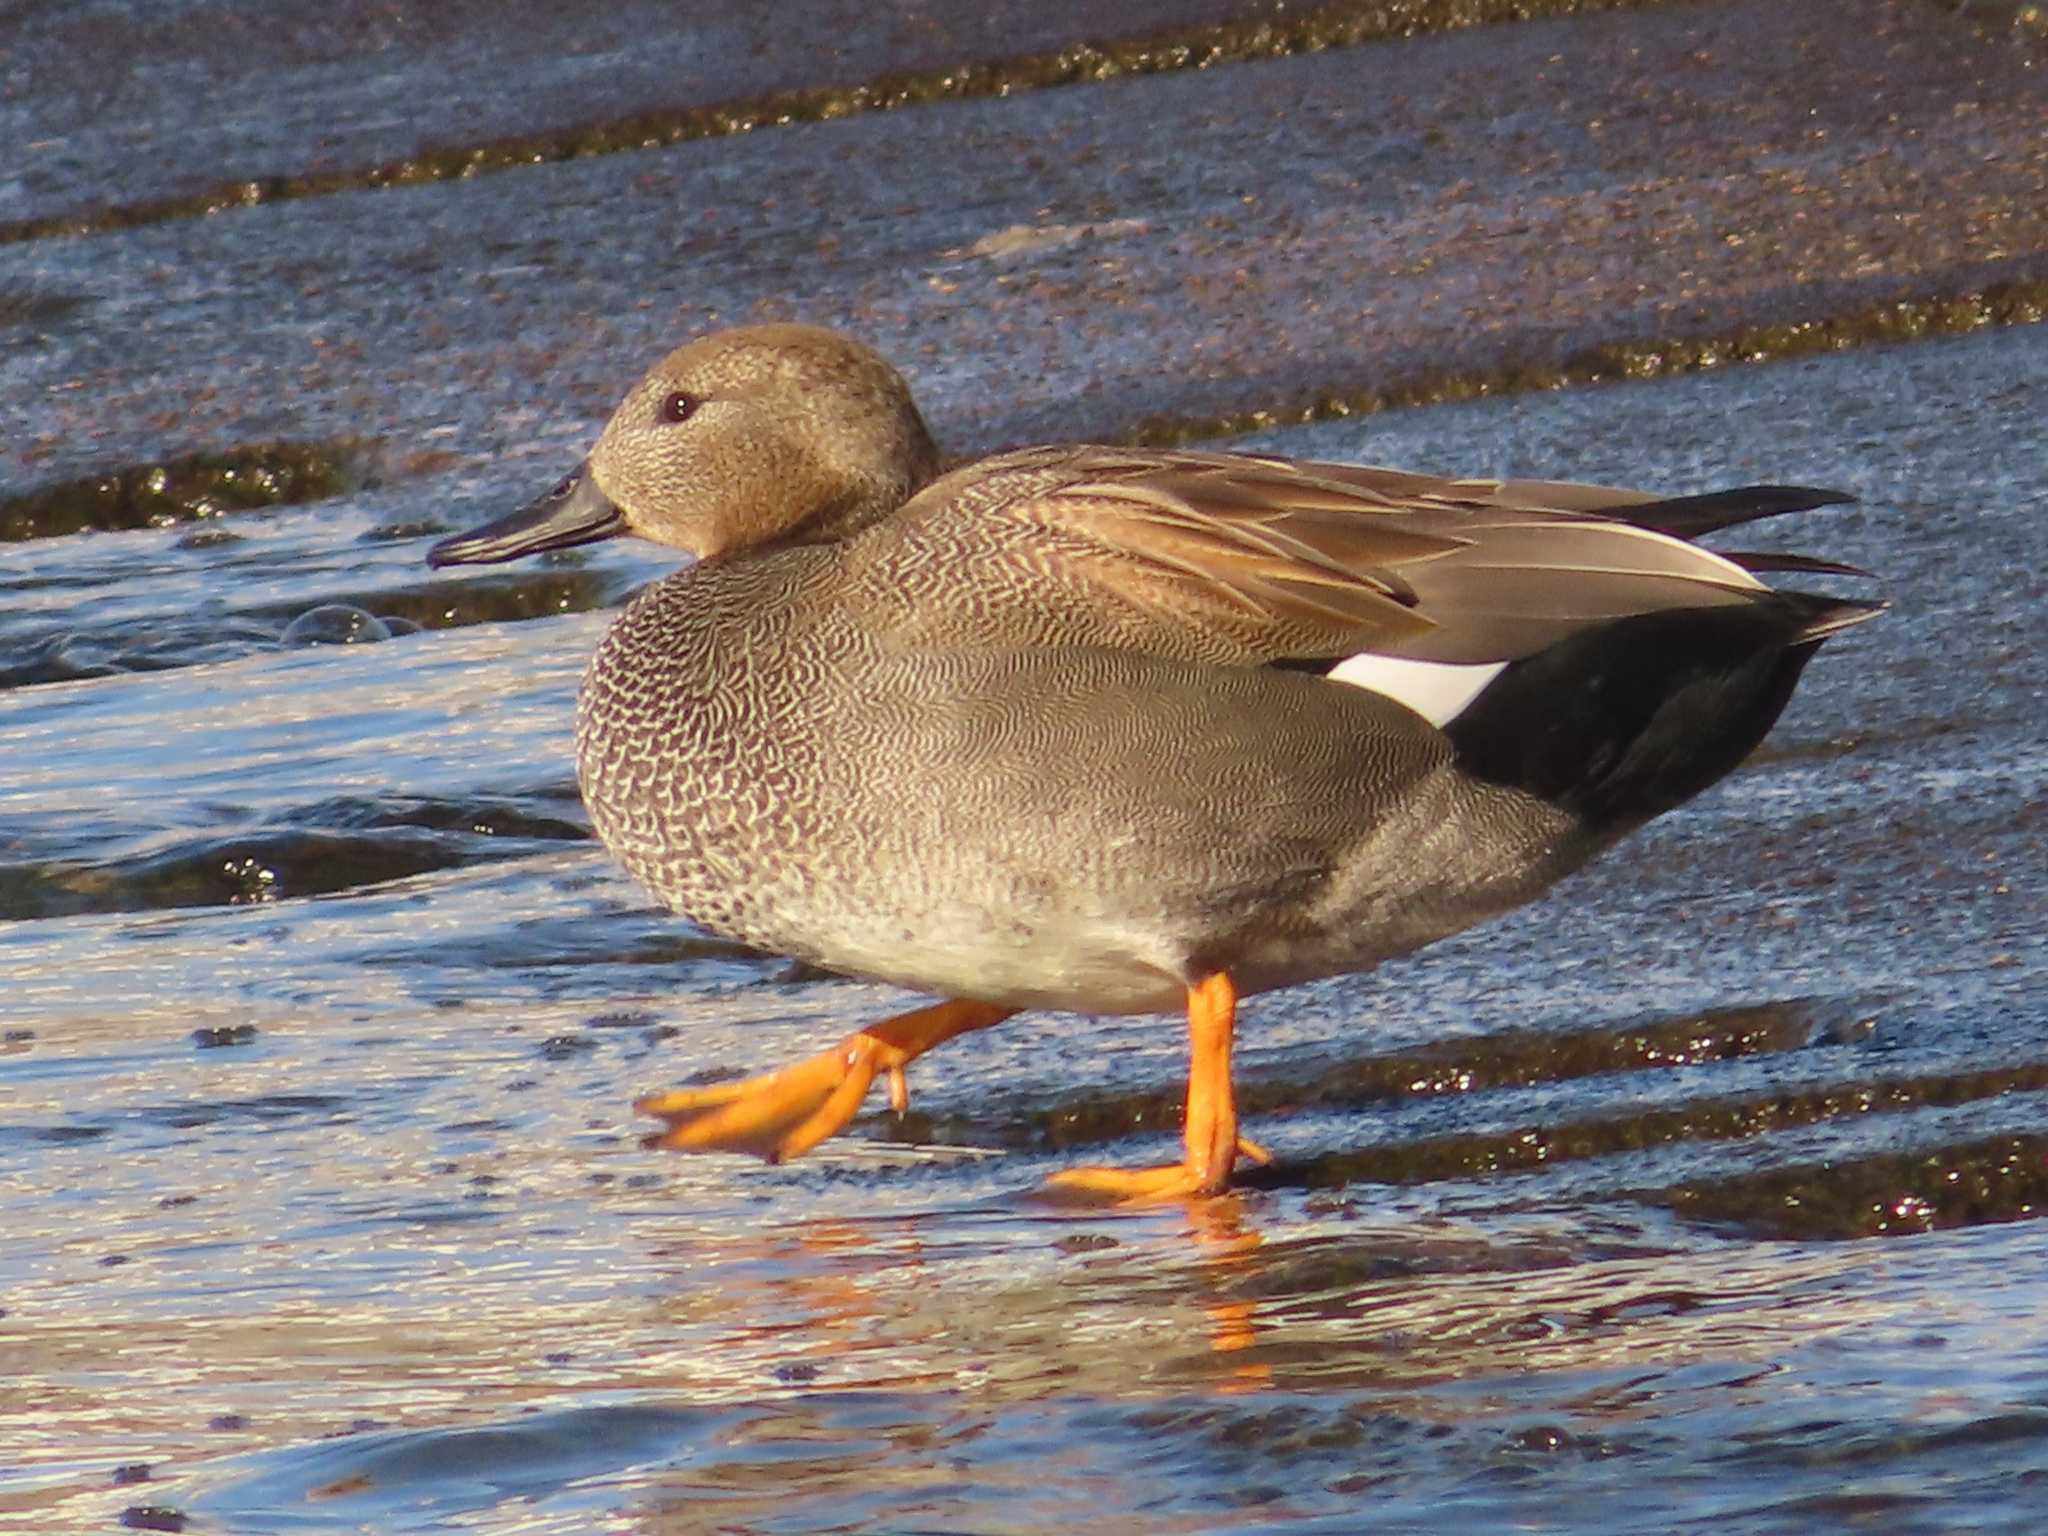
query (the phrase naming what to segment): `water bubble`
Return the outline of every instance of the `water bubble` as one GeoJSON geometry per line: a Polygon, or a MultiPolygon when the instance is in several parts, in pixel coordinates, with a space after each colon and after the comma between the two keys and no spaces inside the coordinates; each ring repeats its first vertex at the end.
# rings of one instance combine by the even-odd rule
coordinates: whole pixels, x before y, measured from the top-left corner
{"type": "Polygon", "coordinates": [[[377,642],[392,638],[392,629],[382,620],[367,611],[348,604],[325,604],[309,610],[294,620],[284,631],[282,641],[287,646],[339,645],[377,642]]]}

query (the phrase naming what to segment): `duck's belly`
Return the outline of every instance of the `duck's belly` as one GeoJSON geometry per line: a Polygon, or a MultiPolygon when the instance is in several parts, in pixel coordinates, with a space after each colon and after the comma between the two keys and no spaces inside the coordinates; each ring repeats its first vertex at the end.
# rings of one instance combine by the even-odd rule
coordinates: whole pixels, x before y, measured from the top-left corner
{"type": "Polygon", "coordinates": [[[1242,923],[1219,923],[1210,909],[1160,913],[1155,921],[1128,921],[1109,914],[1055,908],[994,910],[971,899],[897,915],[909,920],[872,922],[867,913],[809,907],[798,922],[778,931],[769,926],[736,938],[845,974],[892,982],[911,990],[1008,1006],[1104,1014],[1175,1012],[1185,1007],[1187,985],[1216,970],[1226,971],[1241,997],[1368,969],[1520,905],[1550,882],[1546,879],[1513,885],[1495,882],[1483,896],[1468,887],[1383,890],[1357,908],[1284,902],[1246,906],[1242,923]]]}
{"type": "Polygon", "coordinates": [[[1364,970],[1521,905],[1570,867],[1558,855],[1535,852],[1494,871],[1418,865],[1412,848],[1394,871],[1368,853],[1356,854],[1318,881],[1278,880],[1219,894],[1168,879],[1046,867],[1035,848],[992,837],[956,845],[954,856],[915,883],[881,878],[878,866],[827,875],[811,862],[793,874],[763,871],[756,853],[704,840],[687,854],[712,880],[673,878],[674,858],[639,859],[615,842],[630,869],[682,915],[709,932],[840,973],[891,982],[910,990],[1016,1007],[1112,1014],[1178,1011],[1189,983],[1215,970],[1228,971],[1242,996],[1364,970]]]}

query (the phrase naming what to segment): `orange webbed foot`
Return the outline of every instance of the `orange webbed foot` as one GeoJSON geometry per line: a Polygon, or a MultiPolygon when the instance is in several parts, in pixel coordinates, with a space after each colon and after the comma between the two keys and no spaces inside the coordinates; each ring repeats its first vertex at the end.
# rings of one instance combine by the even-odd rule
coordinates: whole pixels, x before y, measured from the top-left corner
{"type": "Polygon", "coordinates": [[[668,1128],[652,1142],[674,1150],[744,1152],[775,1162],[800,1156],[852,1122],[877,1075],[886,1078],[892,1109],[901,1114],[909,1103],[905,1066],[923,1052],[957,1034],[998,1023],[1013,1011],[984,1004],[954,1001],[898,1016],[856,1032],[829,1050],[779,1070],[728,1083],[649,1095],[635,1102],[636,1110],[663,1120],[668,1128]]]}
{"type": "MultiPolygon", "coordinates": [[[[635,1110],[662,1119],[668,1128],[654,1140],[657,1145],[674,1150],[743,1152],[774,1162],[798,1156],[841,1129],[855,1117],[879,1069],[874,1050],[862,1050],[857,1034],[838,1046],[789,1067],[724,1084],[652,1094],[635,1101],[635,1110]]],[[[907,1107],[907,1092],[900,1064],[886,1068],[891,1079],[891,1100],[907,1107]]]]}
{"type": "MultiPolygon", "coordinates": [[[[1089,1165],[1063,1170],[1048,1177],[1046,1187],[1057,1195],[1093,1202],[1139,1205],[1191,1200],[1222,1194],[1228,1189],[1230,1163],[1205,1173],[1186,1161],[1162,1166],[1131,1169],[1089,1165]]],[[[1256,1142],[1238,1137],[1234,1156],[1261,1166],[1271,1163],[1272,1155],[1256,1142]]]]}

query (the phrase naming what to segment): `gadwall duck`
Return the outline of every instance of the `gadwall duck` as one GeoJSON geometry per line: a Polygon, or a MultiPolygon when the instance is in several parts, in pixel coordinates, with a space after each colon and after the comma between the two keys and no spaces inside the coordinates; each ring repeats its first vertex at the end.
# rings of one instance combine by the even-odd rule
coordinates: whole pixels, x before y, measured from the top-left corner
{"type": "Polygon", "coordinates": [[[1465,479],[1249,455],[1073,445],[1024,449],[946,469],[902,377],[865,345],[825,329],[773,324],[718,332],[673,351],[629,392],[579,469],[527,509],[433,546],[430,563],[492,562],[632,532],[696,557],[639,594],[608,630],[584,678],[577,716],[578,780],[599,835],[628,870],[668,906],[711,933],[847,975],[875,978],[946,1000],[858,1030],[827,1052],[776,1073],[642,1099],[671,1146],[795,1157],[848,1124],[878,1074],[901,1109],[906,1064],[933,1046],[1031,1007],[1113,1014],[1186,1011],[1192,1041],[1183,1160],[1161,1169],[1071,1169],[1056,1182],[1120,1199],[1211,1195],[1227,1186],[1235,1159],[1264,1155],[1238,1133],[1229,1063],[1239,997],[1373,966],[1524,903],[1633,829],[1714,784],[1760,742],[1820,643],[1884,606],[1766,587],[1764,571],[1862,573],[1802,556],[1709,553],[1690,539],[1725,526],[1850,499],[1803,487],[1757,486],[1681,498],[1562,483],[1465,479]]]}

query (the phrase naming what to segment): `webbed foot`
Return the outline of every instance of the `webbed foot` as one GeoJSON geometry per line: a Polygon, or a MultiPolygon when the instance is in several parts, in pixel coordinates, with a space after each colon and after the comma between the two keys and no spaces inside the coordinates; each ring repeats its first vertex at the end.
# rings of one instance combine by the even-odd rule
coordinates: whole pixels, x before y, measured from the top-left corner
{"type": "Polygon", "coordinates": [[[651,1140],[657,1145],[677,1150],[746,1152],[775,1163],[799,1156],[842,1129],[854,1118],[877,1075],[887,1078],[892,1108],[901,1113],[909,1106],[904,1067],[923,1052],[959,1034],[993,1026],[1015,1011],[977,1002],[950,1001],[885,1020],[854,1033],[829,1050],[781,1069],[724,1084],[652,1094],[636,1101],[635,1110],[664,1120],[668,1129],[651,1140]]]}

